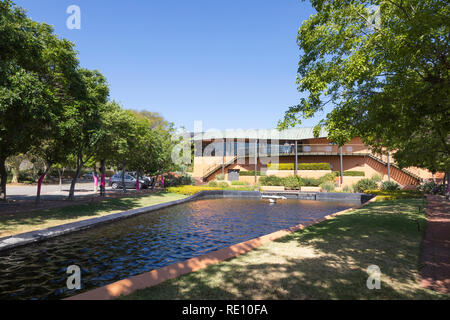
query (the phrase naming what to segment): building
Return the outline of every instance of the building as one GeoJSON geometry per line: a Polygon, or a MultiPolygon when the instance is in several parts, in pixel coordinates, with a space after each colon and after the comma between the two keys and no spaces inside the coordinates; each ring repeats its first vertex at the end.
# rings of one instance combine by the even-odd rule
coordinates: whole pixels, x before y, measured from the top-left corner
{"type": "Polygon", "coordinates": [[[425,179],[433,178],[432,174],[425,170],[417,168],[400,169],[395,163],[392,156],[375,154],[358,138],[353,139],[341,148],[328,140],[326,131],[322,131],[317,139],[313,136],[313,128],[294,128],[281,131],[274,130],[234,130],[205,132],[194,134],[193,138],[195,146],[193,173],[193,177],[200,181],[206,182],[216,179],[217,175],[223,174],[227,181],[239,180],[254,183],[259,180],[260,174],[283,177],[293,175],[311,178],[318,178],[332,171],[339,171],[341,175],[341,186],[351,185],[365,177],[370,178],[376,174],[381,175],[383,180],[392,180],[403,186],[416,185],[425,179]],[[315,164],[329,164],[329,168],[320,168],[324,170],[302,170],[306,164],[315,164]],[[349,171],[362,173],[358,176],[347,176],[349,171]]]}

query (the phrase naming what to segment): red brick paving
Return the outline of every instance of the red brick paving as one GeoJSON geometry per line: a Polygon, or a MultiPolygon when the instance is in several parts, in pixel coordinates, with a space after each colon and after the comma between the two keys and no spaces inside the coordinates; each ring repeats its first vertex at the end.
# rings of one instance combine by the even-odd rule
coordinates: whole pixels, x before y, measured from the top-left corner
{"type": "Polygon", "coordinates": [[[420,274],[422,279],[420,284],[424,287],[445,293],[450,293],[450,202],[441,196],[432,196],[430,195],[426,197],[428,201],[427,212],[427,225],[424,240],[422,246],[421,258],[420,265],[421,265],[420,274]]]}

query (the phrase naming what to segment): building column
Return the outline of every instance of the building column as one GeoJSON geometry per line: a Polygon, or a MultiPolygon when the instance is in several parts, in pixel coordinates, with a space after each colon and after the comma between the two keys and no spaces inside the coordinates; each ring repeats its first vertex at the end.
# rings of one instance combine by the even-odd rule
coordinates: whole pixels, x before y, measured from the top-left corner
{"type": "Polygon", "coordinates": [[[298,142],[296,139],[295,144],[295,174],[297,177],[298,173],[298,142]]]}
{"type": "Polygon", "coordinates": [[[388,180],[390,183],[391,179],[391,173],[390,158],[390,153],[388,150],[387,156],[387,160],[388,176],[388,180]]]}
{"type": "Polygon", "coordinates": [[[225,161],[226,147],[225,138],[223,141],[223,150],[222,165],[222,174],[224,178],[225,175],[225,161]]]}
{"type": "Polygon", "coordinates": [[[343,181],[343,153],[343,147],[340,147],[340,183],[342,187],[343,181]]]}
{"type": "Polygon", "coordinates": [[[257,184],[257,169],[258,153],[258,139],[256,139],[255,142],[255,184],[257,184]]]}

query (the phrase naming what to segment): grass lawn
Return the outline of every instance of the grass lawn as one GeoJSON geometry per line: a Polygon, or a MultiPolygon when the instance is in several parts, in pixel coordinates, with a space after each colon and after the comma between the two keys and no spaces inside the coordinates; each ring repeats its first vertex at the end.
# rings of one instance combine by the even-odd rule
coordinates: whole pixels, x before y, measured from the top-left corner
{"type": "Polygon", "coordinates": [[[450,295],[445,295],[422,288],[419,284],[418,277],[419,252],[426,222],[423,209],[419,214],[419,206],[423,208],[422,199],[408,199],[377,202],[326,221],[263,246],[239,257],[211,266],[203,270],[168,281],[157,286],[142,290],[121,299],[312,299],[449,299],[450,295]],[[368,290],[366,284],[368,276],[366,272],[369,265],[378,265],[381,270],[381,290],[368,290]]]}
{"type": "Polygon", "coordinates": [[[60,225],[102,216],[115,213],[158,204],[171,201],[185,198],[185,195],[159,192],[147,195],[111,199],[107,199],[103,201],[86,203],[60,208],[50,209],[25,213],[0,214],[0,237],[4,237],[26,232],[43,229],[60,225]]]}

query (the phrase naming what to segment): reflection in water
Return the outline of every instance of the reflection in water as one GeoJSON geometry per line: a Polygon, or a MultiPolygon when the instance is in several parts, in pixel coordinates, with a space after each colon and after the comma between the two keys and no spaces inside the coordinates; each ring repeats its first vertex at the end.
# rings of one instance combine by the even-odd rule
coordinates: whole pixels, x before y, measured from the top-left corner
{"type": "Polygon", "coordinates": [[[280,201],[274,205],[259,199],[239,199],[229,198],[201,200],[184,204],[87,230],[0,254],[0,299],[59,299],[135,275],[191,258],[196,256],[305,222],[348,208],[353,203],[290,200],[280,201]],[[66,289],[67,269],[71,265],[81,266],[82,278],[82,290],[75,292],[66,289]]]}

